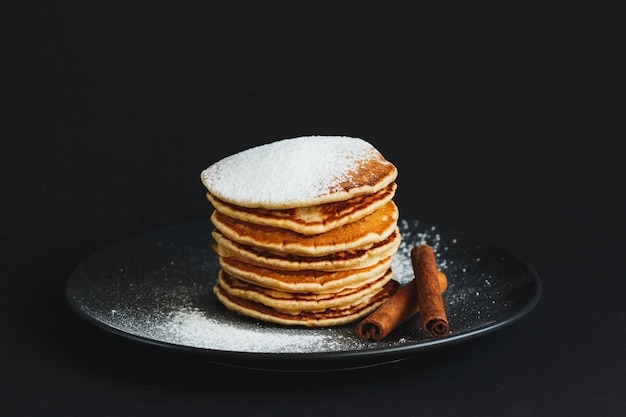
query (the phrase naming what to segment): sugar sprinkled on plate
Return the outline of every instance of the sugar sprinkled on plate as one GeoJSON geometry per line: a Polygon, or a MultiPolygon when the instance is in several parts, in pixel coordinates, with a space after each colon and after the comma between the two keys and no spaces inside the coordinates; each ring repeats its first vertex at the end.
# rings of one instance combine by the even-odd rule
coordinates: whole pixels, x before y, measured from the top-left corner
{"type": "MultiPolygon", "coordinates": [[[[184,284],[180,279],[168,279],[169,274],[185,273],[185,268],[167,260],[154,271],[161,285],[155,287],[152,280],[134,280],[131,275],[122,280],[119,287],[111,288],[115,293],[126,294],[130,285],[135,296],[128,304],[117,304],[116,308],[97,313],[99,320],[111,326],[132,334],[142,334],[145,338],[166,343],[195,348],[234,352],[261,353],[313,353],[364,350],[372,347],[371,343],[357,338],[354,333],[354,324],[332,328],[304,328],[270,325],[234,315],[218,304],[211,295],[211,282],[202,280],[184,284]],[[144,302],[150,307],[142,306],[144,302]]],[[[410,233],[417,225],[404,222],[399,225],[403,233],[403,241],[393,261],[394,277],[404,284],[412,278],[412,269],[408,255],[410,248],[418,242],[431,242],[437,247],[438,235],[433,228],[420,233],[410,233]]],[[[384,341],[386,346],[405,343],[407,339],[393,340],[384,341]]],[[[119,300],[125,297],[114,296],[119,300]]]]}
{"type": "MultiPolygon", "coordinates": [[[[414,320],[395,337],[376,343],[360,340],[355,335],[353,325],[319,329],[286,328],[258,323],[238,317],[229,312],[211,296],[212,277],[217,267],[215,258],[206,255],[206,231],[198,233],[201,223],[194,223],[187,226],[159,231],[155,238],[142,236],[100,253],[77,270],[68,283],[68,298],[81,313],[105,327],[142,340],[170,345],[231,352],[282,353],[304,354],[326,352],[331,354],[361,350],[376,352],[392,346],[420,346],[425,340],[420,331],[419,322],[414,320]]],[[[449,280],[446,299],[451,325],[457,338],[485,332],[487,328],[509,320],[537,297],[536,287],[530,287],[531,292],[520,292],[536,279],[533,271],[514,256],[496,246],[428,224],[403,220],[398,223],[404,240],[394,258],[394,276],[405,283],[412,277],[411,263],[407,254],[415,244],[427,243],[433,247],[449,280]]]]}

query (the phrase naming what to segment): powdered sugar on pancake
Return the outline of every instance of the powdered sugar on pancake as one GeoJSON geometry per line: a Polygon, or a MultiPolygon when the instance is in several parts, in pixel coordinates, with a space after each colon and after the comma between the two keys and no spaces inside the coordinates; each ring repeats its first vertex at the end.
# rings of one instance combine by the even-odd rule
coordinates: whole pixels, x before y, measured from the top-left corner
{"type": "Polygon", "coordinates": [[[343,136],[304,136],[290,139],[285,139],[248,149],[220,160],[201,172],[201,180],[209,192],[222,200],[246,207],[284,208],[309,206],[334,201],[341,201],[356,195],[375,192],[390,184],[396,178],[397,172],[395,167],[389,162],[370,144],[362,139],[343,136]]]}

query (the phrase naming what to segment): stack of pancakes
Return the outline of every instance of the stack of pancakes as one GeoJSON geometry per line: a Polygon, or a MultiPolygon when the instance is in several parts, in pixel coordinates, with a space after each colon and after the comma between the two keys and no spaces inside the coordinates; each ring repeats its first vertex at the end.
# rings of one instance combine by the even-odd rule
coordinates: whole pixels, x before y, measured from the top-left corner
{"type": "Polygon", "coordinates": [[[397,169],[370,144],[360,139],[341,136],[308,136],[278,141],[248,149],[220,160],[200,173],[202,182],[207,189],[207,197],[214,209],[210,219],[214,225],[212,246],[218,255],[220,269],[214,291],[219,300],[231,311],[266,322],[313,327],[334,326],[352,322],[370,313],[387,300],[398,289],[398,283],[392,279],[391,261],[400,243],[400,234],[397,226],[398,210],[392,199],[396,190],[397,169]]]}

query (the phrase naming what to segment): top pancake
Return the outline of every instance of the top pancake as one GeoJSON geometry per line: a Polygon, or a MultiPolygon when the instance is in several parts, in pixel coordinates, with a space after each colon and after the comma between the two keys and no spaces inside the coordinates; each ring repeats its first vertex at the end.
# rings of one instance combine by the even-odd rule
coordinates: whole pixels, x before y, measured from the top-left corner
{"type": "Polygon", "coordinates": [[[201,172],[201,179],[210,194],[225,202],[248,208],[283,209],[315,206],[321,204],[346,200],[358,196],[377,192],[391,184],[397,178],[397,168],[384,158],[380,152],[367,142],[361,139],[342,136],[304,136],[299,138],[285,139],[251,148],[225,158],[215,163],[201,172]]]}

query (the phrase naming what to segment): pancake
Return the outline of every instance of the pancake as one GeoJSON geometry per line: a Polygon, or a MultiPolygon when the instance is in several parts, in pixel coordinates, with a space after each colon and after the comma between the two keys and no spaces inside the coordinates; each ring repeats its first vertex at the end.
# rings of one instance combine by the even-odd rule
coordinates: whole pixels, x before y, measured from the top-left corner
{"type": "Polygon", "coordinates": [[[329,309],[319,312],[312,312],[304,311],[298,314],[291,314],[278,311],[266,305],[231,295],[219,285],[214,285],[213,290],[219,301],[229,310],[250,318],[271,323],[288,326],[321,327],[337,326],[352,323],[368,315],[387,301],[392,294],[396,292],[400,284],[392,279],[387,282],[381,290],[359,304],[341,308],[329,309]]]}
{"type": "Polygon", "coordinates": [[[397,226],[398,210],[394,202],[390,201],[384,206],[365,217],[325,233],[314,235],[304,235],[288,230],[238,221],[215,210],[211,217],[214,226],[228,238],[241,244],[252,246],[279,253],[287,253],[306,256],[323,256],[333,253],[368,247],[383,240],[395,231],[397,226]]]}
{"type": "Polygon", "coordinates": [[[220,267],[213,291],[218,300],[229,310],[254,319],[277,324],[312,327],[335,326],[352,322],[370,313],[387,300],[398,289],[398,283],[392,279],[391,262],[402,240],[398,226],[399,211],[393,200],[396,190],[397,169],[370,144],[360,139],[341,136],[308,136],[278,141],[248,149],[220,160],[202,171],[200,177],[207,190],[206,197],[213,207],[210,219],[213,225],[211,248],[217,253],[220,267]]]}
{"type": "Polygon", "coordinates": [[[383,157],[377,149],[363,139],[341,136],[305,136],[296,138],[280,140],[248,149],[219,160],[201,172],[201,180],[210,194],[221,200],[238,206],[251,208],[284,209],[299,207],[309,207],[327,203],[347,200],[354,197],[376,193],[392,183],[397,178],[397,168],[383,157]]]}
{"type": "Polygon", "coordinates": [[[211,246],[220,257],[231,256],[248,263],[274,269],[291,271],[304,270],[337,271],[349,269],[369,267],[394,254],[397,250],[401,242],[401,235],[397,228],[390,236],[366,249],[357,249],[344,252],[338,252],[323,256],[311,257],[282,253],[277,253],[266,251],[250,246],[240,244],[227,238],[217,230],[212,231],[212,236],[216,243],[211,246]]]}
{"type": "Polygon", "coordinates": [[[338,271],[300,270],[291,271],[271,269],[249,264],[232,257],[219,257],[220,268],[230,275],[251,283],[286,292],[301,293],[315,293],[322,294],[335,293],[344,289],[358,287],[377,279],[392,266],[392,256],[388,256],[377,263],[368,267],[338,271]]]}
{"type": "Polygon", "coordinates": [[[230,217],[244,222],[291,230],[303,234],[317,234],[324,233],[348,223],[358,220],[372,213],[387,203],[393,198],[397,186],[395,182],[376,192],[368,195],[362,195],[343,201],[322,204],[315,206],[301,207],[279,210],[272,210],[259,208],[255,209],[235,205],[219,199],[210,193],[206,194],[207,198],[216,210],[230,217]]]}
{"type": "Polygon", "coordinates": [[[293,314],[298,314],[302,312],[321,312],[328,309],[346,308],[354,305],[358,305],[379,291],[391,278],[391,270],[389,269],[373,281],[356,288],[347,288],[337,292],[324,294],[314,293],[300,293],[284,292],[253,284],[238,279],[221,270],[219,274],[218,285],[225,291],[232,296],[245,299],[266,305],[278,311],[293,314]]]}

